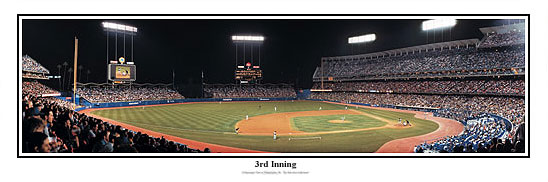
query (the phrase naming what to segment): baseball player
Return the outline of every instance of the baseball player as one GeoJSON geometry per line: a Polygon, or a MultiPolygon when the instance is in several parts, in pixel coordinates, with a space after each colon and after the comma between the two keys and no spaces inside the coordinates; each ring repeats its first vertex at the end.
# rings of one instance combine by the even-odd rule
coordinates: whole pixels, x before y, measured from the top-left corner
{"type": "Polygon", "coordinates": [[[273,140],[276,140],[276,131],[274,131],[273,134],[273,140]]]}

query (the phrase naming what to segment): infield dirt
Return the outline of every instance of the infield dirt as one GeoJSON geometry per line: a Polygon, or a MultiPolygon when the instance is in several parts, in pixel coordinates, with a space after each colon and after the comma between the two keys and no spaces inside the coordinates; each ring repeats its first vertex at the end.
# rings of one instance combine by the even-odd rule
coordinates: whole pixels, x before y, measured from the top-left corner
{"type": "Polygon", "coordinates": [[[395,121],[391,121],[381,117],[367,113],[351,109],[347,110],[330,110],[308,111],[269,114],[251,117],[247,120],[241,120],[234,126],[239,129],[239,133],[243,135],[272,135],[275,130],[278,135],[309,135],[326,134],[361,131],[388,128],[410,128],[414,126],[410,126],[404,127],[400,125],[397,125],[395,121]],[[358,114],[373,118],[387,123],[384,126],[367,128],[345,130],[314,132],[306,132],[295,130],[291,127],[291,118],[297,117],[312,116],[339,115],[342,115],[345,114],[358,114]]]}

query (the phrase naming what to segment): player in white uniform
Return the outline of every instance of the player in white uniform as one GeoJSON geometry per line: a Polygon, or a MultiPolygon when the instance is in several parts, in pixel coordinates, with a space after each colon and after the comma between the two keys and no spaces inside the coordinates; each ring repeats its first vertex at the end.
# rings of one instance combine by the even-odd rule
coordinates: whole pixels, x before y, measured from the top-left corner
{"type": "Polygon", "coordinates": [[[275,105],[274,110],[277,111],[277,107],[275,105]]]}
{"type": "Polygon", "coordinates": [[[274,131],[273,134],[273,140],[276,140],[276,131],[274,131]]]}
{"type": "Polygon", "coordinates": [[[248,120],[248,115],[246,115],[246,120],[248,120]]]}

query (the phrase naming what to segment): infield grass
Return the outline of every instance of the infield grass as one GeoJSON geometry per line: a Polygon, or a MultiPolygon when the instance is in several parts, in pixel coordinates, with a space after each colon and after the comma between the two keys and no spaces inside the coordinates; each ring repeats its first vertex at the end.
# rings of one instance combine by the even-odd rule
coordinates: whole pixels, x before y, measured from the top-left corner
{"type": "Polygon", "coordinates": [[[309,132],[336,131],[343,130],[359,129],[384,126],[387,123],[367,116],[361,115],[353,115],[347,114],[345,115],[333,115],[313,116],[309,116],[297,117],[291,118],[291,122],[292,128],[296,129],[300,131],[309,132]],[[341,120],[343,119],[349,123],[333,123],[328,121],[337,120],[341,120]]]}

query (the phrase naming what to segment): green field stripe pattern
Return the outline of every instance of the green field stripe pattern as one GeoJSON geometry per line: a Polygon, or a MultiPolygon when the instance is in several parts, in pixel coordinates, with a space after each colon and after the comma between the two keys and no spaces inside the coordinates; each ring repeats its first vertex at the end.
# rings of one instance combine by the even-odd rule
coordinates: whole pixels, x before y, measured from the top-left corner
{"type": "Polygon", "coordinates": [[[179,128],[189,130],[228,132],[232,132],[236,123],[241,120],[245,119],[245,115],[254,116],[275,113],[303,111],[319,110],[320,106],[324,110],[334,110],[343,109],[344,106],[337,105],[319,102],[300,101],[298,102],[232,102],[212,103],[200,103],[173,105],[146,107],[141,107],[101,110],[91,112],[93,114],[136,126],[143,125],[153,125],[162,127],[179,128]],[[276,111],[273,110],[276,106],[276,111]]]}
{"type": "Polygon", "coordinates": [[[295,117],[291,119],[292,125],[296,129],[300,131],[307,132],[312,132],[335,131],[346,130],[367,128],[384,126],[388,123],[366,116],[362,115],[325,115],[323,116],[311,116],[295,117]],[[329,120],[342,120],[343,116],[346,121],[352,121],[349,123],[330,123],[329,120]]]}
{"type": "MultiPolygon", "coordinates": [[[[279,136],[277,140],[273,140],[271,136],[234,135],[234,126],[239,121],[245,119],[245,115],[254,116],[273,113],[307,111],[318,111],[320,106],[324,110],[344,110],[344,106],[335,104],[311,101],[284,101],[282,102],[235,102],[209,103],[199,103],[157,106],[112,109],[92,111],[93,114],[157,132],[198,141],[246,149],[274,152],[304,152],[308,153],[325,152],[339,153],[350,152],[374,152],[386,142],[396,139],[426,134],[436,130],[439,126],[431,121],[415,118],[413,114],[372,109],[360,108],[355,110],[377,116],[397,122],[398,118],[409,121],[415,126],[404,129],[395,129],[389,128],[352,132],[325,134],[318,134],[303,136],[279,136]],[[288,140],[292,137],[312,137],[320,136],[321,140],[288,140]],[[273,111],[276,106],[278,111],[273,111]]],[[[301,126],[297,129],[306,130],[322,130],[322,128],[316,128],[301,126]]],[[[343,124],[336,124],[336,126],[322,126],[331,130],[336,130],[343,124]]],[[[370,127],[374,126],[365,126],[367,119],[364,119],[364,126],[351,126],[351,128],[370,127]]],[[[386,123],[378,120],[377,124],[386,123]]],[[[341,117],[336,115],[333,117],[341,117]]],[[[360,118],[368,118],[365,116],[360,118]]]]}

